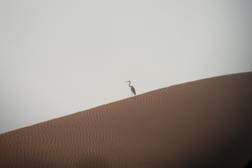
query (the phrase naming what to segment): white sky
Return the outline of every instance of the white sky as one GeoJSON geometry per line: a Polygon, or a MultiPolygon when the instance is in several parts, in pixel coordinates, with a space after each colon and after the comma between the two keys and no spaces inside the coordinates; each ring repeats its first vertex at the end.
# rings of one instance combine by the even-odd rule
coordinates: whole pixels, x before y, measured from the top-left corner
{"type": "Polygon", "coordinates": [[[179,83],[208,77],[240,72],[252,71],[252,51],[251,47],[252,41],[252,0],[246,0],[21,0],[0,0],[0,133],[54,118],[62,116],[128,97],[130,93],[129,89],[124,81],[131,80],[138,93],[142,93],[179,83]]]}

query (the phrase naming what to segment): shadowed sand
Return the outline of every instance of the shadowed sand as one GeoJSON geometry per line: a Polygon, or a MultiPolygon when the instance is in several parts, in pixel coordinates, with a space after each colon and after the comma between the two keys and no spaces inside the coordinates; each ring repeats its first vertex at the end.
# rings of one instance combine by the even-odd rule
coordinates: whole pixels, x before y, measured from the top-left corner
{"type": "Polygon", "coordinates": [[[6,133],[0,135],[0,167],[7,168],[11,167],[20,168],[37,168],[41,167],[50,168],[156,168],[194,168],[198,167],[205,168],[236,168],[243,167],[252,157],[252,73],[242,73],[201,80],[165,88],[105,105],[64,117],[6,133]]]}

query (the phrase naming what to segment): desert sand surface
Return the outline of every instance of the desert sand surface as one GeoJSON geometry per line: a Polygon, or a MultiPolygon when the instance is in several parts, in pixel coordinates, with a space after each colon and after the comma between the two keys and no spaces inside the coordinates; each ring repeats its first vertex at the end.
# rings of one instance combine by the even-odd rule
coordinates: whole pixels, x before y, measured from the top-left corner
{"type": "Polygon", "coordinates": [[[244,167],[252,157],[252,72],[248,72],[205,79],[164,88],[80,112],[6,133],[0,135],[0,168],[6,168],[126,168],[237,168],[244,167]]]}

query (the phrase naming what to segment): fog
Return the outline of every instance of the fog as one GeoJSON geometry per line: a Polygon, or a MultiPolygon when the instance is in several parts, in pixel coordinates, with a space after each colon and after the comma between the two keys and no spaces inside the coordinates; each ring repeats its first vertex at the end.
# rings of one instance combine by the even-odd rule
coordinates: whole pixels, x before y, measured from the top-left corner
{"type": "Polygon", "coordinates": [[[131,80],[136,89],[138,94],[180,83],[227,74],[252,71],[252,51],[251,47],[252,41],[252,0],[246,0],[123,0],[98,0],[94,1],[68,0],[1,0],[0,5],[0,97],[0,133],[70,114],[131,96],[126,80],[131,80]]]}

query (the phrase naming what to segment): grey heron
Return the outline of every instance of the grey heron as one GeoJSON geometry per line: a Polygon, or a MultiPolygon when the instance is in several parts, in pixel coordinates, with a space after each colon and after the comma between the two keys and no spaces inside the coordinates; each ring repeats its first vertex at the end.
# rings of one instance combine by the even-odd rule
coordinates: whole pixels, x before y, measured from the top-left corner
{"type": "Polygon", "coordinates": [[[130,80],[125,82],[128,82],[128,86],[130,87],[131,91],[135,96],[136,94],[136,92],[135,88],[131,85],[131,81],[130,80]]]}

